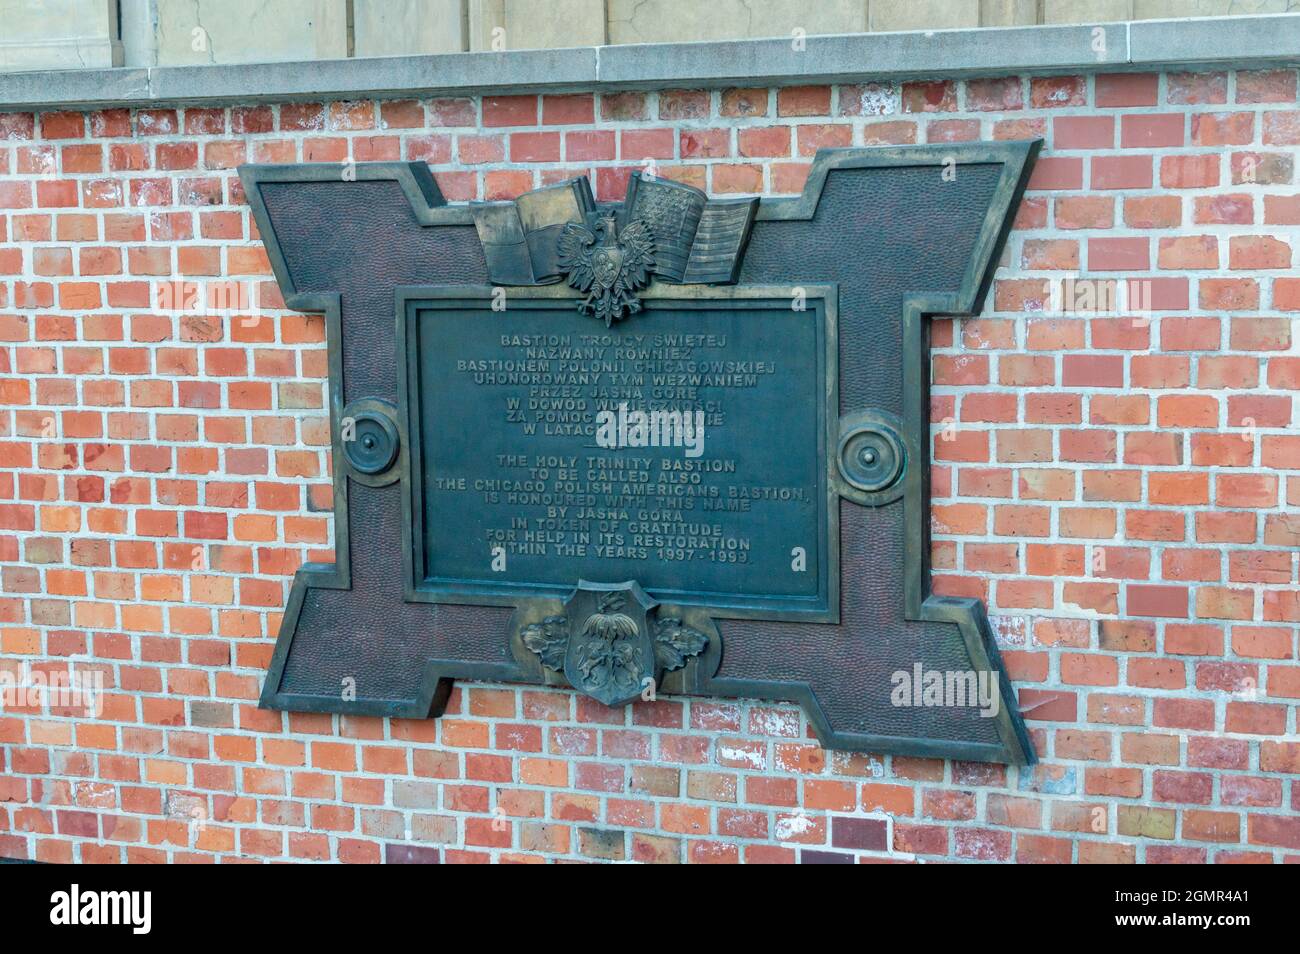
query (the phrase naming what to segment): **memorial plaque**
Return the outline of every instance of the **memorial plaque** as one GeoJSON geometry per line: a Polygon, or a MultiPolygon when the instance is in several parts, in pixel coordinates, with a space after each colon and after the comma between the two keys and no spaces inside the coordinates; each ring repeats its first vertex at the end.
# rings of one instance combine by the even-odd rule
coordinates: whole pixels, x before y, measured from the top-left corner
{"type": "Polygon", "coordinates": [[[585,177],[545,187],[508,202],[445,205],[425,165],[396,163],[243,167],[240,174],[288,307],[325,314],[328,334],[337,562],[305,565],[296,576],[260,702],[271,708],[415,717],[440,715],[454,678],[570,686],[611,707],[668,693],[798,701],[827,747],[1013,762],[1034,756],[980,601],[932,595],[929,586],[928,315],[978,313],[1039,145],[1035,142],[820,151],[801,197],[716,200],[689,186],[633,173],[624,202],[596,203],[585,177]],[[981,703],[943,697],[965,678],[981,703]]]}

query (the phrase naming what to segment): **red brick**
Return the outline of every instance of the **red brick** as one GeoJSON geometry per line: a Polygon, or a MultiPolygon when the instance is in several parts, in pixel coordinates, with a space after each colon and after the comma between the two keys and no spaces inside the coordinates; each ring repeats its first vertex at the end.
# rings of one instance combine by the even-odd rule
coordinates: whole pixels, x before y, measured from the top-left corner
{"type": "Polygon", "coordinates": [[[1051,76],[1030,78],[1030,102],[1034,108],[1056,108],[1085,105],[1087,100],[1087,82],[1082,76],[1051,76]]]}
{"type": "Polygon", "coordinates": [[[1053,122],[1053,149],[1061,150],[1111,149],[1115,144],[1115,126],[1113,116],[1066,116],[1055,118],[1053,122]]]}
{"type": "Polygon", "coordinates": [[[1028,190],[1048,190],[1052,191],[1081,189],[1083,185],[1083,170],[1084,160],[1080,158],[1047,156],[1038,160],[1032,172],[1028,186],[1028,190]]]}
{"type": "Polygon", "coordinates": [[[1188,590],[1184,587],[1160,585],[1142,585],[1132,584],[1127,587],[1126,592],[1129,614],[1136,616],[1185,618],[1188,616],[1188,590]]]}
{"type": "Polygon", "coordinates": [[[1182,220],[1182,207],[1178,196],[1155,195],[1157,196],[1126,196],[1123,201],[1124,205],[1124,223],[1133,228],[1171,228],[1179,225],[1182,220]]]}
{"type": "Polygon", "coordinates": [[[1096,106],[1101,108],[1120,107],[1153,106],[1157,105],[1159,76],[1153,73],[1137,74],[1098,74],[1095,78],[1096,106]]]}
{"type": "Polygon", "coordinates": [[[1184,117],[1180,114],[1169,114],[1139,115],[1126,115],[1121,118],[1120,133],[1120,146],[1126,148],[1158,148],[1179,147],[1184,145],[1184,117]]]}
{"type": "MultiPolygon", "coordinates": [[[[1206,235],[1186,236],[1162,237],[1158,245],[1158,264],[1161,269],[1215,269],[1219,267],[1218,239],[1214,236],[1206,235]]],[[[1194,319],[1182,319],[1183,322],[1196,320],[1194,319]]],[[[1217,321],[1213,325],[1217,330],[1217,321]]],[[[1180,319],[1171,319],[1176,322],[1180,319]]]]}
{"type": "Polygon", "coordinates": [[[1090,271],[1147,271],[1150,267],[1150,242],[1144,238],[1091,238],[1088,242],[1088,267],[1090,271]]]}
{"type": "Polygon", "coordinates": [[[1094,156],[1091,161],[1091,186],[1096,189],[1151,189],[1153,164],[1151,155],[1134,155],[1130,156],[1094,156]]]}
{"type": "Polygon", "coordinates": [[[902,104],[904,112],[954,112],[956,108],[956,85],[948,81],[906,83],[902,86],[902,104]]]}
{"type": "Polygon", "coordinates": [[[1199,196],[1193,200],[1193,221],[1202,224],[1225,225],[1247,225],[1254,222],[1254,207],[1252,197],[1242,194],[1227,195],[1199,196]]]}
{"type": "Polygon", "coordinates": [[[1021,109],[1023,105],[1023,82],[1020,77],[1002,77],[990,79],[973,79],[966,81],[966,108],[970,110],[1003,112],[1021,109]]]}
{"type": "Polygon", "coordinates": [[[1285,242],[1270,236],[1232,236],[1229,240],[1229,268],[1254,270],[1265,269],[1284,269],[1291,267],[1292,255],[1291,247],[1285,242]]]}
{"type": "Polygon", "coordinates": [[[1121,356],[1099,355],[1065,355],[1062,362],[1062,385],[1066,387],[1122,387],[1124,383],[1124,360],[1121,356]]]}
{"type": "Polygon", "coordinates": [[[1192,114],[1191,123],[1192,143],[1199,146],[1243,145],[1253,142],[1254,114],[1250,112],[1217,112],[1192,114]]]}

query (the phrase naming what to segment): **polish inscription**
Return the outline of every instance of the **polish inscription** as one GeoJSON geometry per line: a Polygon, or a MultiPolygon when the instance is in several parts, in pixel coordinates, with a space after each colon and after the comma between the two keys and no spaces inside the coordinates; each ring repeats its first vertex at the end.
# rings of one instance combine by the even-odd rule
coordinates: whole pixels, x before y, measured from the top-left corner
{"type": "Polygon", "coordinates": [[[634,318],[607,329],[576,313],[569,300],[513,303],[505,309],[426,308],[416,313],[419,383],[425,583],[497,592],[569,590],[578,580],[613,582],[634,579],[659,599],[764,608],[825,610],[827,546],[825,315],[817,303],[793,309],[789,299],[694,303],[654,300],[634,318]]]}

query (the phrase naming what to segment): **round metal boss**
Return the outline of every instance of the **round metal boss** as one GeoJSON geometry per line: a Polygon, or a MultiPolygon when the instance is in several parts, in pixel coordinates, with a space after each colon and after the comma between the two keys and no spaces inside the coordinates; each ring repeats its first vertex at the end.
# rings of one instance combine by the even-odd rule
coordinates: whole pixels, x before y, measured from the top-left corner
{"type": "Polygon", "coordinates": [[[844,432],[839,444],[839,469],[845,481],[854,488],[867,493],[883,491],[895,484],[902,475],[905,461],[905,451],[901,440],[893,429],[880,423],[863,421],[857,426],[844,432]]]}
{"type": "Polygon", "coordinates": [[[379,474],[389,469],[396,460],[400,443],[396,428],[388,416],[378,412],[366,410],[352,416],[353,426],[351,440],[343,439],[342,446],[349,463],[359,473],[370,475],[379,474]]]}

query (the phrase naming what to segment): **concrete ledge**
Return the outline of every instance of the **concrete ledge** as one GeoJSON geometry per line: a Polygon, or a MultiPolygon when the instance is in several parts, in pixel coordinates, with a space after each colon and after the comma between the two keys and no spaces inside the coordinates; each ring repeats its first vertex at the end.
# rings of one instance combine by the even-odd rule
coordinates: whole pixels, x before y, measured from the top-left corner
{"type": "Polygon", "coordinates": [[[995,73],[1111,68],[1128,64],[1127,23],[1105,25],[1101,54],[1093,51],[1093,27],[1076,25],[970,29],[807,37],[805,50],[795,50],[788,38],[697,43],[616,46],[600,48],[600,80],[608,85],[657,85],[683,83],[740,83],[757,85],[915,77],[941,77],[995,73]]]}
{"type": "Polygon", "coordinates": [[[991,28],[808,37],[802,51],[785,38],[672,44],[625,45],[546,50],[461,53],[247,65],[98,69],[0,74],[0,110],[197,103],[494,93],[525,90],[595,90],[678,86],[773,85],[1021,73],[1049,73],[1227,65],[1246,68],[1300,64],[1300,15],[1273,15],[1108,23],[1095,25],[991,28]]]}
{"type": "MultiPolygon", "coordinates": [[[[461,91],[485,91],[524,88],[588,87],[597,73],[598,47],[505,52],[477,52],[228,66],[167,67],[150,69],[152,97],[160,101],[326,98],[334,99],[352,96],[461,91]]],[[[4,79],[0,76],[0,101],[4,79]]]]}
{"type": "Polygon", "coordinates": [[[96,69],[0,74],[0,109],[120,106],[144,106],[163,103],[241,102],[267,100],[337,99],[398,94],[416,95],[437,92],[482,92],[520,88],[591,88],[597,74],[598,48],[582,48],[494,53],[486,52],[237,65],[96,69]]]}
{"type": "Polygon", "coordinates": [[[1137,21],[1126,24],[1129,34],[1130,62],[1136,66],[1167,65],[1169,52],[1177,51],[1187,63],[1208,65],[1244,62],[1296,64],[1300,61],[1300,14],[1137,21]]]}

